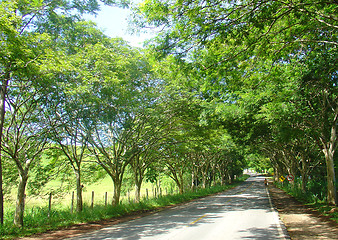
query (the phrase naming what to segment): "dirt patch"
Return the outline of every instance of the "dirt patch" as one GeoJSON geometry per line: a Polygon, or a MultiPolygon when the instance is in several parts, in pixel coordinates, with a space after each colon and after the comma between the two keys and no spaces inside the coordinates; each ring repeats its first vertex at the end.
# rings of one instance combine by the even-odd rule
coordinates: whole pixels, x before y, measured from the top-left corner
{"type": "Polygon", "coordinates": [[[283,221],[292,240],[303,240],[326,239],[338,239],[338,225],[335,221],[331,220],[327,217],[322,215],[318,212],[304,205],[291,196],[287,194],[280,189],[276,188],[273,184],[269,184],[268,188],[275,208],[276,208],[282,221],[283,221]]]}

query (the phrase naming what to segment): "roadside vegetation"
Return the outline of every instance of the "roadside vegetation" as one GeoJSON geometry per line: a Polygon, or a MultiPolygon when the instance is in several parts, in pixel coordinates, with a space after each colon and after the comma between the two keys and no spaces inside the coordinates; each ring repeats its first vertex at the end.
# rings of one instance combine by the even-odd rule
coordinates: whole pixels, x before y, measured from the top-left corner
{"type": "MultiPolygon", "coordinates": [[[[95,204],[93,208],[88,204],[84,204],[81,212],[70,213],[70,208],[63,205],[54,206],[50,213],[47,205],[43,207],[39,206],[31,207],[27,210],[24,218],[25,226],[24,228],[18,228],[14,226],[9,217],[5,219],[4,225],[0,226],[0,236],[3,236],[3,239],[13,239],[19,237],[45,232],[49,230],[55,230],[64,228],[75,224],[92,222],[131,215],[135,215],[149,211],[159,210],[167,206],[171,206],[190,201],[191,200],[217,193],[222,192],[235,187],[241,182],[247,179],[249,175],[243,175],[235,180],[233,184],[219,185],[187,191],[183,194],[175,193],[172,194],[159,196],[155,198],[142,198],[140,202],[131,201],[130,203],[126,198],[119,205],[113,205],[95,204]]],[[[8,216],[14,214],[14,209],[7,212],[8,216]]]]}
{"type": "Polygon", "coordinates": [[[260,172],[273,172],[276,183],[282,175],[301,180],[301,194],[331,206],[337,206],[336,176],[337,168],[338,84],[337,17],[338,6],[335,0],[262,1],[258,0],[230,1],[204,1],[146,0],[137,5],[128,0],[2,0],[0,6],[0,225],[12,223],[14,233],[33,224],[29,216],[41,214],[44,210],[39,206],[29,208],[29,199],[51,196],[56,200],[74,191],[74,212],[81,216],[87,212],[83,195],[89,185],[109,180],[109,189],[99,191],[109,193],[109,204],[117,208],[128,193],[136,203],[141,202],[147,182],[156,186],[157,197],[162,186],[170,187],[182,194],[193,189],[207,189],[211,186],[231,184],[248,166],[260,172]],[[124,8],[129,7],[133,13],[131,28],[158,30],[158,34],[142,48],[134,48],[122,39],[108,37],[93,23],[84,19],[85,14],[94,14],[106,5],[124,8]],[[316,183],[323,183],[319,192],[316,183]]]}
{"type": "Polygon", "coordinates": [[[283,190],[290,195],[294,197],[299,201],[303,203],[313,209],[316,210],[325,216],[327,216],[338,223],[338,213],[335,206],[328,205],[326,199],[326,182],[321,179],[313,179],[309,180],[308,185],[307,191],[304,191],[301,184],[301,179],[297,178],[291,183],[287,181],[283,182],[275,182],[276,186],[283,190]]]}

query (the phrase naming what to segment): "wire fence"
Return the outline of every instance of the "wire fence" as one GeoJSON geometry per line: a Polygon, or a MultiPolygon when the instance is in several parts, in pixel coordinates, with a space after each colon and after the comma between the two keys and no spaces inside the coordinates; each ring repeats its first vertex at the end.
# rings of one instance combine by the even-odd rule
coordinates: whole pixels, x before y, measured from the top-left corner
{"type": "MultiPolygon", "coordinates": [[[[83,192],[83,204],[89,206],[93,209],[95,205],[104,205],[106,206],[112,203],[113,199],[113,192],[106,192],[97,194],[94,190],[90,192],[83,192]]],[[[70,208],[70,212],[73,213],[76,207],[76,192],[72,191],[71,193],[61,198],[58,195],[54,196],[53,193],[49,193],[48,198],[43,201],[48,203],[48,210],[50,214],[54,205],[59,205],[61,204],[66,207],[68,206],[70,208]]],[[[152,198],[156,198],[167,195],[178,194],[179,192],[178,188],[168,187],[161,188],[154,187],[152,188],[145,188],[140,194],[140,199],[144,199],[148,200],[152,198]]],[[[122,194],[120,198],[120,203],[132,202],[136,202],[135,191],[129,190],[122,194]]]]}

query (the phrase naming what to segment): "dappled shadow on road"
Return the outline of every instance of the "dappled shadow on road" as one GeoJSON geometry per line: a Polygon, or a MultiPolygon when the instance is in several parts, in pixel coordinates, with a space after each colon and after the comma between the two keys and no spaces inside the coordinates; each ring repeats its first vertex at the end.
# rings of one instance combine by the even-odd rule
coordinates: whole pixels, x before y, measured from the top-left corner
{"type": "Polygon", "coordinates": [[[277,225],[272,224],[269,228],[250,228],[245,230],[241,230],[240,232],[243,239],[254,239],[259,240],[282,239],[281,236],[279,236],[277,229],[277,225]]]}
{"type": "MultiPolygon", "coordinates": [[[[189,203],[176,207],[148,216],[128,222],[120,224],[78,237],[71,239],[131,239],[135,240],[145,238],[159,239],[166,234],[185,228],[196,227],[203,224],[212,224],[231,212],[238,211],[258,210],[270,212],[269,202],[262,179],[256,178],[251,178],[240,186],[217,195],[193,201],[189,203]]],[[[243,234],[247,234],[247,238],[260,239],[275,239],[277,232],[275,227],[272,226],[267,229],[254,228],[243,230],[243,234]],[[254,237],[257,233],[258,238],[254,237]],[[269,236],[271,238],[265,238],[269,236]]]]}

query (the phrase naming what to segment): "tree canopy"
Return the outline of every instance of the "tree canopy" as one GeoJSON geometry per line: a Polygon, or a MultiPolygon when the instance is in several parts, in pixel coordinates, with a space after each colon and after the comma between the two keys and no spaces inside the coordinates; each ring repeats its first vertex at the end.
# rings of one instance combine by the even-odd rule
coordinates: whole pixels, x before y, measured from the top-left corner
{"type": "Polygon", "coordinates": [[[270,139],[276,142],[280,147],[269,145],[273,148],[282,148],[297,139],[309,139],[322,152],[326,162],[328,187],[328,202],[335,204],[336,194],[334,165],[337,142],[336,134],[337,120],[337,1],[258,1],[254,0],[240,1],[171,1],[153,0],[143,2],[139,7],[137,23],[142,26],[160,28],[161,32],[154,40],[152,44],[162,55],[173,55],[185,61],[195,69],[208,92],[219,104],[215,109],[227,129],[232,130],[241,142],[257,142],[257,138],[264,139],[262,143],[264,149],[270,139]]]}
{"type": "Polygon", "coordinates": [[[94,23],[83,20],[84,13],[95,14],[103,4],[128,8],[129,1],[83,1],[25,0],[0,2],[0,137],[0,210],[3,217],[3,188],[8,195],[9,187],[18,184],[16,212],[14,222],[16,226],[23,227],[24,221],[26,184],[39,188],[48,180],[35,184],[45,174],[36,174],[48,168],[47,173],[73,170],[73,184],[77,191],[77,211],[82,211],[83,171],[90,178],[97,179],[95,171],[109,175],[114,187],[114,204],[119,204],[126,173],[133,173],[136,200],[140,201],[140,189],[144,180],[156,180],[162,172],[172,179],[180,191],[230,182],[248,166],[257,169],[272,168],[277,181],[280,175],[291,174],[301,178],[304,192],[309,191],[307,185],[310,174],[315,179],[324,180],[327,185],[327,203],[336,204],[337,120],[338,116],[337,95],[337,0],[303,0],[283,1],[247,0],[243,1],[175,0],[145,0],[133,9],[136,27],[160,29],[158,34],[144,49],[132,48],[123,39],[106,37],[94,23]],[[7,168],[2,177],[2,164],[7,168]]]}

